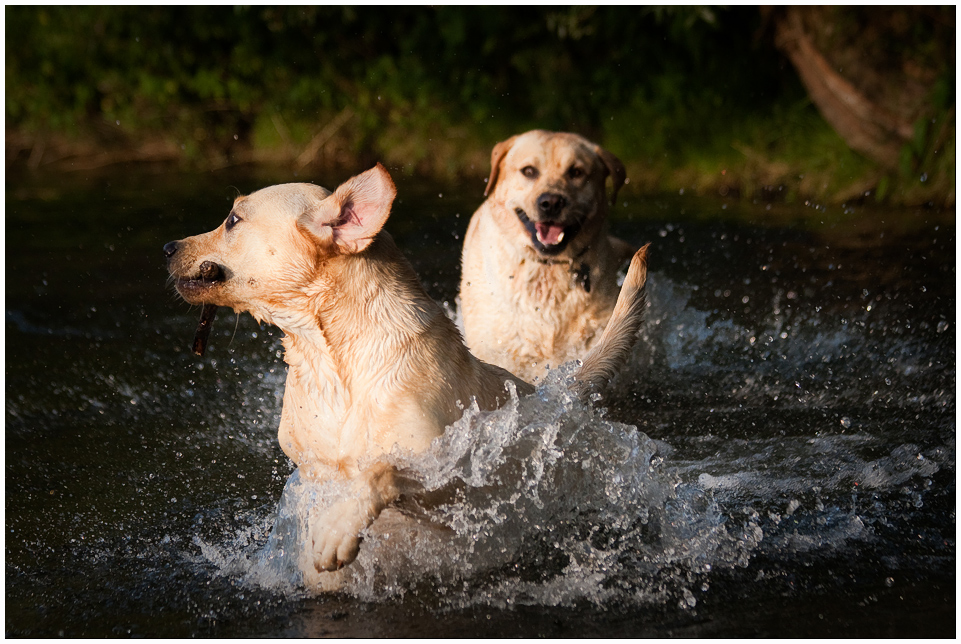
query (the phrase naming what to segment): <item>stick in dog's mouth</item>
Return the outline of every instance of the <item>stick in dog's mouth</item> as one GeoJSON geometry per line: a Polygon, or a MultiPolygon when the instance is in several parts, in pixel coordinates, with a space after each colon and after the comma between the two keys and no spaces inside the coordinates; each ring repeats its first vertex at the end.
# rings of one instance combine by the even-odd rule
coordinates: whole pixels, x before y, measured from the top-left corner
{"type": "MultiPolygon", "coordinates": [[[[193,353],[198,356],[203,356],[205,352],[209,336],[218,306],[210,303],[203,304],[201,317],[196,330],[192,348],[193,353]]],[[[223,271],[219,265],[210,261],[204,261],[199,268],[201,281],[208,282],[214,282],[223,280],[223,271]]]]}
{"type": "Polygon", "coordinates": [[[197,327],[192,347],[193,353],[198,356],[203,356],[205,352],[209,336],[218,306],[214,304],[204,304],[200,320],[197,327]]]}

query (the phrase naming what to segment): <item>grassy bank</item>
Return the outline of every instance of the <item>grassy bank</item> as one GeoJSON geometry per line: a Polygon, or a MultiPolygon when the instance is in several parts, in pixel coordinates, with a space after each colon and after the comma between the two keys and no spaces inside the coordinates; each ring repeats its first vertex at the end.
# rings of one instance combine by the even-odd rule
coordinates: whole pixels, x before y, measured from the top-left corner
{"type": "Polygon", "coordinates": [[[446,180],[487,176],[491,145],[518,132],[537,127],[579,132],[601,143],[626,162],[633,185],[646,191],[680,191],[780,200],[873,201],[954,206],[954,127],[952,86],[949,111],[933,129],[950,120],[949,135],[931,152],[927,131],[899,169],[883,168],[850,150],[811,104],[792,67],[778,52],[757,8],[539,8],[155,7],[7,7],[6,11],[7,73],[7,166],[35,169],[83,169],[124,162],[157,161],[203,170],[250,163],[282,164],[294,170],[344,167],[361,169],[379,160],[396,169],[446,180]]]}

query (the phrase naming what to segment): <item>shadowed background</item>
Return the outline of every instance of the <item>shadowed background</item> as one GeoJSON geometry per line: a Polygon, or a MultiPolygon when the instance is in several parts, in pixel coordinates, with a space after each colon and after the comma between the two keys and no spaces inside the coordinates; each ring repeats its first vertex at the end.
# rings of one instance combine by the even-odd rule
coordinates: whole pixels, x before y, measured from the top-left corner
{"type": "Polygon", "coordinates": [[[164,161],[198,170],[253,163],[362,169],[379,160],[391,168],[443,180],[486,177],[493,143],[534,127],[576,131],[596,140],[625,160],[635,187],[646,192],[692,190],[700,194],[784,200],[864,201],[953,207],[955,186],[955,7],[805,7],[801,8],[705,7],[112,7],[6,7],[6,167],[89,169],[131,160],[164,161]]]}

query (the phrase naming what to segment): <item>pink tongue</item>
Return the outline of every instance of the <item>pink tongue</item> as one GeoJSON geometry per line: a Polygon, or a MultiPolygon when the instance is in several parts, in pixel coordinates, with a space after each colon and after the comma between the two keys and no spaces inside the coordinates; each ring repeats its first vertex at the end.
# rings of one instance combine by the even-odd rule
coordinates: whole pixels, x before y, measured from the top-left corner
{"type": "Polygon", "coordinates": [[[535,222],[535,230],[537,235],[538,241],[545,245],[555,245],[561,241],[563,231],[563,227],[549,222],[535,222]]]}

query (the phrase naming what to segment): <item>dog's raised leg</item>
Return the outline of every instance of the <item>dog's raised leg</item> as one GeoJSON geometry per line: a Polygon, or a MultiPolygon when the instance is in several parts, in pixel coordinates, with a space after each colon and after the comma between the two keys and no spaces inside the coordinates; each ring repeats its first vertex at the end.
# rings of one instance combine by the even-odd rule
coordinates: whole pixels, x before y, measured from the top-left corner
{"type": "Polygon", "coordinates": [[[346,495],[311,519],[308,528],[308,538],[312,548],[315,568],[320,572],[336,570],[350,563],[356,559],[361,541],[361,532],[369,526],[386,507],[398,499],[400,495],[400,486],[396,470],[390,465],[381,462],[375,464],[353,479],[346,495]]]}

